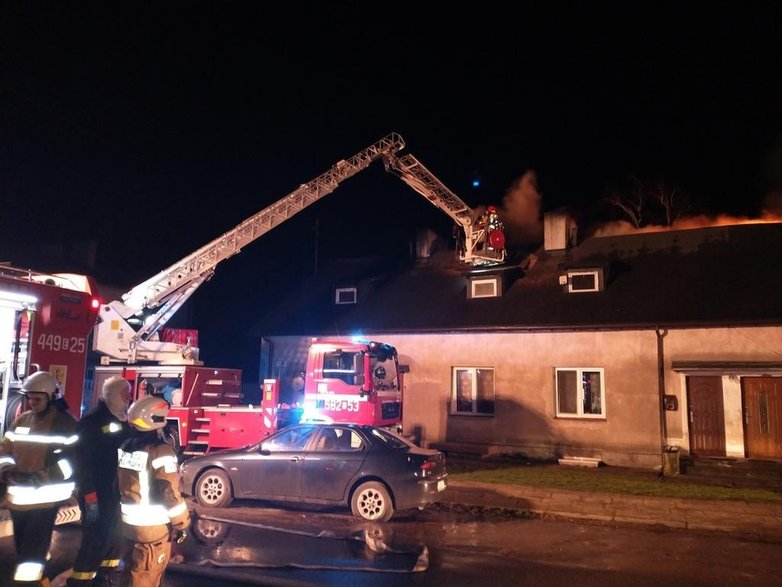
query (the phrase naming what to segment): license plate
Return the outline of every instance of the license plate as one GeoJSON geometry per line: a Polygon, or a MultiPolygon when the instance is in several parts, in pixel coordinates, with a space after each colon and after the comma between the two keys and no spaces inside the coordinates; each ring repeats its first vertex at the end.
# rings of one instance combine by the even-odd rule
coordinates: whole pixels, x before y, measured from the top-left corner
{"type": "Polygon", "coordinates": [[[437,483],[437,490],[438,492],[442,491],[446,489],[446,484],[445,480],[439,480],[437,483]]]}

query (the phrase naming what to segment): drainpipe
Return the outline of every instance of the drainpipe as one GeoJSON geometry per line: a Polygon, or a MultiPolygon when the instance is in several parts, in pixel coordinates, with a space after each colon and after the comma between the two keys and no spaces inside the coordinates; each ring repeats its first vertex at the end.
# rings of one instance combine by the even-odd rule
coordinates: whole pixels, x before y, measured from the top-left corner
{"type": "Polygon", "coordinates": [[[665,469],[665,458],[667,434],[667,430],[664,399],[665,398],[664,353],[664,339],[668,333],[668,329],[656,329],[657,349],[658,394],[658,404],[660,431],[661,455],[661,468],[660,475],[663,476],[665,469]]]}

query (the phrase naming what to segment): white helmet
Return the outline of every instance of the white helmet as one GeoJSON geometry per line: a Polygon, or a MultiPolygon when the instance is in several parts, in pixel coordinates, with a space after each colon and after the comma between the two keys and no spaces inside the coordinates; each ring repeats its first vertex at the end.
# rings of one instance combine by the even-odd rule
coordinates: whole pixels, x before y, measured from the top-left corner
{"type": "Polygon", "coordinates": [[[111,376],[103,384],[101,393],[103,401],[111,412],[118,420],[123,421],[127,420],[128,399],[130,395],[131,386],[129,381],[119,376],[111,376]]]}
{"type": "Polygon", "coordinates": [[[128,422],[133,425],[136,429],[142,432],[161,429],[165,427],[170,405],[164,398],[159,396],[148,395],[140,398],[133,403],[128,410],[128,422]]]}
{"type": "Polygon", "coordinates": [[[47,371],[38,371],[27,377],[23,383],[21,390],[23,394],[34,392],[43,393],[47,394],[49,400],[53,400],[58,387],[58,383],[56,377],[47,371]]]}

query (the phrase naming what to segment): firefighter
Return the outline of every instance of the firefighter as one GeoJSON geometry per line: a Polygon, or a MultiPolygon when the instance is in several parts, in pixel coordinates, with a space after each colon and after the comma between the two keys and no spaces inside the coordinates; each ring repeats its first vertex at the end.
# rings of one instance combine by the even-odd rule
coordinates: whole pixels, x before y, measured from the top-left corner
{"type": "Polygon", "coordinates": [[[80,547],[75,559],[71,576],[65,583],[70,587],[105,586],[112,584],[112,578],[119,567],[122,542],[119,525],[119,494],[117,486],[117,450],[130,435],[130,427],[127,421],[127,412],[130,395],[130,383],[122,377],[112,376],[105,381],[101,390],[101,397],[96,406],[84,415],[78,422],[77,465],[76,475],[79,504],[82,515],[82,535],[80,547]]]}
{"type": "Polygon", "coordinates": [[[133,587],[159,587],[170,557],[173,540],[181,544],[187,537],[187,531],[190,525],[190,515],[186,503],[179,492],[178,463],[175,452],[162,436],[170,406],[163,397],[146,395],[134,402],[128,410],[128,421],[132,426],[131,437],[123,443],[118,452],[118,477],[121,505],[122,533],[127,541],[121,585],[129,585],[133,587]]]}
{"type": "Polygon", "coordinates": [[[0,443],[0,473],[7,483],[6,504],[11,514],[17,559],[13,574],[14,585],[48,586],[50,581],[43,575],[58,510],[72,495],[75,488],[74,467],[72,461],[72,451],[77,439],[77,422],[71,415],[56,405],[57,383],[55,376],[46,371],[38,371],[25,379],[21,391],[26,396],[29,409],[21,414],[11,425],[0,443]]]}

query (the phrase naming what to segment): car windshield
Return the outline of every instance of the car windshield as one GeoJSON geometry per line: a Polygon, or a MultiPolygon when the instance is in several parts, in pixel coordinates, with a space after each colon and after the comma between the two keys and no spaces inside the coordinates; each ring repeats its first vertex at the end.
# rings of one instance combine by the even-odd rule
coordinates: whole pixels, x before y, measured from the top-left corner
{"type": "Polygon", "coordinates": [[[379,439],[389,447],[393,449],[408,449],[415,446],[415,445],[402,436],[382,428],[376,428],[372,430],[372,434],[379,439]]]}

